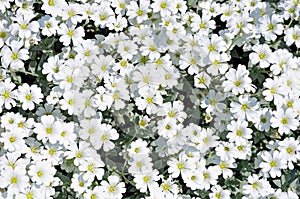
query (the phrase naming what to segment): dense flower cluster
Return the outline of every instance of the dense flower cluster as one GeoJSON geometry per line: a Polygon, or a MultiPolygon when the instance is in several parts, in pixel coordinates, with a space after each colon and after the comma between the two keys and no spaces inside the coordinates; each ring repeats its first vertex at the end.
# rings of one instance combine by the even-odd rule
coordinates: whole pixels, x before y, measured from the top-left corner
{"type": "Polygon", "coordinates": [[[80,0],[76,1],[54,0],[1,0],[0,5],[0,127],[0,199],[67,198],[100,199],[135,198],[225,199],[234,198],[283,198],[296,199],[300,193],[299,171],[300,161],[299,123],[300,117],[300,24],[300,0],[267,1],[253,0],[220,1],[216,0],[197,1],[171,0],[80,0]]]}

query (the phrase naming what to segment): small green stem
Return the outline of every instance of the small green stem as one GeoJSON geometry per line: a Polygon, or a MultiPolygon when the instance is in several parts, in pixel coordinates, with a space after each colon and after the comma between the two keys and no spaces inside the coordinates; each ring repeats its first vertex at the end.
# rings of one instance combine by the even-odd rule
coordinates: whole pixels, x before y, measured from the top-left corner
{"type": "Polygon", "coordinates": [[[27,71],[19,70],[14,71],[10,70],[11,73],[15,73],[18,72],[23,73],[27,75],[32,75],[30,76],[38,77],[38,75],[27,71]]]}

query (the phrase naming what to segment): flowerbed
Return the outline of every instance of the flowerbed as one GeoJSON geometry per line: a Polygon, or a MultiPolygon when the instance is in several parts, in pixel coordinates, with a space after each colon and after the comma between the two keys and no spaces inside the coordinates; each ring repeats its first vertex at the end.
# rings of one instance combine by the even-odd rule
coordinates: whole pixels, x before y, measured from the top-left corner
{"type": "Polygon", "coordinates": [[[66,1],[61,0],[1,0],[0,5],[0,46],[1,50],[0,87],[0,198],[32,199],[55,198],[115,199],[120,198],[212,198],[216,199],[239,198],[297,198],[300,193],[299,173],[300,146],[299,142],[300,94],[300,28],[299,24],[300,4],[299,0],[263,1],[256,0],[234,1],[157,0],[153,1],[99,0],[66,1]]]}

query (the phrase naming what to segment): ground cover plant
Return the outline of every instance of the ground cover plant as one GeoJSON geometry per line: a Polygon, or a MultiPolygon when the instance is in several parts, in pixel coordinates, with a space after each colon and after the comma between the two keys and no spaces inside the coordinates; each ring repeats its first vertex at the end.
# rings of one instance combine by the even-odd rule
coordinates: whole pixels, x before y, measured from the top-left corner
{"type": "Polygon", "coordinates": [[[219,199],[241,198],[246,199],[281,198],[296,199],[300,193],[299,177],[300,155],[299,131],[300,107],[300,24],[300,0],[235,0],[231,1],[219,0],[198,1],[194,0],[36,0],[0,0],[0,199],[46,199],[50,198],[65,199],[77,198],[88,199],[150,199],[159,198],[198,199],[202,198],[219,199]]]}

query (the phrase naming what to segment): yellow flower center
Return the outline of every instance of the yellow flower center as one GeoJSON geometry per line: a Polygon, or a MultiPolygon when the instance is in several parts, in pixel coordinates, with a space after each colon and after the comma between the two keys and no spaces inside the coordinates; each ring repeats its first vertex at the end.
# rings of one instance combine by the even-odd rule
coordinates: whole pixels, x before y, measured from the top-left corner
{"type": "Polygon", "coordinates": [[[148,104],[154,103],[153,102],[153,98],[151,97],[147,97],[146,100],[148,104]]]}
{"type": "Polygon", "coordinates": [[[93,165],[94,164],[90,164],[89,166],[88,164],[88,171],[92,172],[94,168],[93,165]]]}
{"type": "Polygon", "coordinates": [[[206,28],[206,24],[202,22],[199,24],[199,26],[201,29],[205,29],[206,28]]]}
{"type": "Polygon", "coordinates": [[[267,121],[267,120],[264,116],[262,119],[261,117],[261,122],[264,123],[268,122],[267,121]]]}
{"type": "Polygon", "coordinates": [[[141,168],[143,164],[142,163],[141,161],[138,161],[136,164],[137,167],[140,168],[141,168]]]}
{"type": "Polygon", "coordinates": [[[262,58],[262,60],[266,58],[266,54],[264,53],[259,53],[259,55],[258,55],[261,60],[262,58]]]}
{"type": "Polygon", "coordinates": [[[49,6],[54,6],[55,4],[54,0],[49,0],[48,3],[49,6]]]}
{"type": "Polygon", "coordinates": [[[82,181],[80,183],[79,181],[79,186],[82,187],[86,184],[82,181]]]}
{"type": "Polygon", "coordinates": [[[208,48],[208,49],[210,52],[215,51],[215,46],[212,44],[210,44],[208,48]]]}
{"type": "Polygon", "coordinates": [[[43,172],[41,170],[37,172],[37,176],[40,177],[44,176],[43,175],[43,172]]]}
{"type": "Polygon", "coordinates": [[[199,83],[201,84],[205,84],[206,80],[205,82],[205,79],[202,77],[198,79],[199,83]]]}
{"type": "Polygon", "coordinates": [[[114,101],[115,100],[119,99],[119,94],[118,93],[114,93],[113,96],[114,101]]]}
{"type": "Polygon", "coordinates": [[[91,199],[96,199],[97,198],[96,194],[92,194],[90,198],[91,199]]]}
{"type": "Polygon", "coordinates": [[[144,12],[142,12],[144,11],[140,9],[136,12],[138,16],[142,16],[144,12]]]}
{"type": "Polygon", "coordinates": [[[148,183],[150,180],[149,176],[145,176],[143,179],[145,183],[148,183]]]}
{"type": "Polygon", "coordinates": [[[268,32],[269,31],[274,29],[274,25],[273,24],[269,24],[268,28],[268,32]]]}
{"type": "Polygon", "coordinates": [[[16,53],[12,53],[11,57],[12,59],[13,60],[19,59],[18,58],[18,54],[16,53]]]}
{"type": "Polygon", "coordinates": [[[80,151],[76,153],[76,158],[82,158],[83,156],[82,151],[81,153],[80,151]]]}
{"type": "Polygon", "coordinates": [[[2,39],[6,38],[7,34],[7,33],[3,31],[1,32],[0,33],[0,38],[2,38],[2,39]]]}
{"type": "Polygon", "coordinates": [[[115,191],[115,185],[114,187],[113,185],[109,187],[109,191],[110,193],[114,193],[115,191]]]}
{"type": "Polygon", "coordinates": [[[15,184],[19,181],[18,180],[16,177],[12,177],[10,181],[12,185],[13,184],[15,184]]]}
{"type": "Polygon", "coordinates": [[[102,21],[106,20],[107,16],[103,14],[101,15],[100,16],[100,20],[102,21]]]}
{"type": "Polygon", "coordinates": [[[74,35],[74,30],[69,30],[67,34],[69,37],[73,37],[74,35]]]}
{"type": "Polygon", "coordinates": [[[169,190],[170,189],[170,185],[166,183],[162,185],[162,189],[165,191],[169,190]]]}
{"type": "Polygon", "coordinates": [[[241,81],[240,80],[236,80],[234,83],[236,87],[237,85],[237,87],[241,85],[241,81]]]}
{"type": "Polygon", "coordinates": [[[105,134],[101,136],[101,139],[104,141],[108,140],[108,136],[109,135],[105,134]]]}
{"type": "Polygon", "coordinates": [[[50,22],[47,22],[45,26],[48,28],[52,28],[50,27],[52,26],[50,22]]]}
{"type": "Polygon", "coordinates": [[[5,98],[3,99],[8,99],[10,97],[10,93],[7,91],[3,91],[5,92],[1,95],[5,98]]]}
{"type": "Polygon", "coordinates": [[[273,160],[269,163],[271,167],[276,167],[277,165],[276,161],[273,160]]]}
{"type": "Polygon", "coordinates": [[[149,49],[151,52],[157,51],[156,50],[156,46],[152,45],[151,45],[149,49]]]}
{"type": "Polygon", "coordinates": [[[246,111],[248,109],[248,105],[247,104],[243,104],[241,108],[242,108],[243,111],[246,111]]]}
{"type": "Polygon", "coordinates": [[[33,194],[30,192],[26,194],[26,198],[29,199],[33,199],[33,194]]]}
{"type": "Polygon", "coordinates": [[[120,3],[119,6],[122,10],[123,9],[125,8],[125,4],[124,3],[120,3]]]}
{"type": "Polygon", "coordinates": [[[106,65],[102,65],[101,68],[101,70],[106,71],[108,70],[106,69],[108,69],[106,65]]]}
{"type": "Polygon", "coordinates": [[[294,102],[291,101],[287,102],[287,106],[288,108],[292,108],[293,107],[293,103],[294,102]]]}
{"type": "Polygon", "coordinates": [[[236,148],[240,151],[241,151],[245,148],[241,145],[236,148]]]}
{"type": "Polygon", "coordinates": [[[276,89],[272,87],[270,90],[270,92],[271,94],[275,94],[276,93],[276,89]]]}
{"type": "Polygon", "coordinates": [[[288,124],[288,119],[287,118],[283,118],[281,121],[281,123],[285,125],[286,124],[288,124]]]}
{"type": "Polygon", "coordinates": [[[91,52],[89,51],[87,51],[85,52],[84,53],[85,56],[90,56],[91,54],[91,52]]]}
{"type": "Polygon", "coordinates": [[[49,134],[51,134],[53,130],[52,129],[51,127],[47,127],[46,129],[46,133],[49,134]]]}
{"type": "Polygon", "coordinates": [[[32,95],[31,94],[27,94],[25,97],[27,101],[28,99],[28,101],[32,100],[32,95]]]}
{"type": "Polygon", "coordinates": [[[20,25],[21,29],[27,29],[28,25],[26,24],[22,24],[20,25]]]}
{"type": "Polygon", "coordinates": [[[160,7],[164,9],[167,7],[167,3],[165,2],[164,2],[160,4],[160,7]]]}
{"type": "Polygon", "coordinates": [[[254,182],[252,185],[252,187],[255,189],[259,187],[257,186],[259,186],[257,182],[254,182]]]}
{"type": "Polygon", "coordinates": [[[178,166],[179,171],[180,170],[184,169],[184,164],[182,163],[178,163],[177,168],[178,166]]]}
{"type": "Polygon", "coordinates": [[[145,120],[142,120],[139,122],[140,126],[144,126],[143,127],[147,124],[145,120]]]}
{"type": "Polygon", "coordinates": [[[69,11],[68,13],[69,17],[71,17],[75,16],[75,15],[74,11],[69,11]]]}
{"type": "Polygon", "coordinates": [[[222,162],[220,165],[220,168],[223,169],[227,168],[226,164],[222,162]]]}
{"type": "Polygon", "coordinates": [[[61,136],[64,137],[66,136],[66,132],[64,130],[62,133],[61,131],[61,136]]]}
{"type": "Polygon", "coordinates": [[[204,179],[208,179],[209,177],[210,176],[206,173],[203,174],[204,179]]]}
{"type": "Polygon", "coordinates": [[[176,113],[174,111],[170,111],[169,113],[168,111],[168,116],[172,118],[176,116],[176,113]]]}
{"type": "Polygon", "coordinates": [[[293,34],[292,37],[294,40],[298,40],[299,36],[297,34],[293,34]]]}
{"type": "Polygon", "coordinates": [[[293,153],[293,149],[290,147],[289,146],[286,150],[287,153],[289,154],[293,153]]]}
{"type": "Polygon", "coordinates": [[[49,153],[52,157],[55,153],[55,150],[54,149],[50,149],[49,152],[49,153]]]}
{"type": "Polygon", "coordinates": [[[166,74],[165,77],[166,81],[167,80],[171,79],[171,75],[170,74],[166,74]]]}
{"type": "Polygon", "coordinates": [[[190,61],[190,64],[193,65],[197,64],[197,60],[194,58],[193,57],[190,61]]]}
{"type": "Polygon", "coordinates": [[[16,141],[16,138],[13,136],[9,138],[9,141],[12,143],[16,141]]]}
{"type": "Polygon", "coordinates": [[[69,99],[71,100],[68,100],[68,104],[71,105],[73,105],[74,102],[73,99],[69,99]]]}

